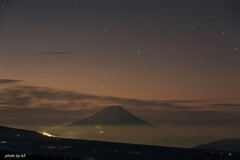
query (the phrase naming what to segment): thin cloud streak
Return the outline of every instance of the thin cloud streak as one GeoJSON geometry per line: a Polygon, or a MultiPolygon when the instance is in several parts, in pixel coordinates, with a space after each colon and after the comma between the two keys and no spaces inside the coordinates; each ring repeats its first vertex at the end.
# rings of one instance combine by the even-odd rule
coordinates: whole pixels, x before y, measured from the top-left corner
{"type": "Polygon", "coordinates": [[[36,54],[41,55],[56,55],[69,54],[76,54],[76,52],[68,51],[55,51],[53,52],[40,52],[36,54]]]}
{"type": "Polygon", "coordinates": [[[230,104],[226,103],[228,104],[224,103],[222,104],[213,104],[213,106],[220,107],[227,107],[236,108],[240,108],[240,104],[230,104]]]}
{"type": "Polygon", "coordinates": [[[0,84],[7,84],[20,82],[23,80],[8,79],[0,79],[0,84]]]}

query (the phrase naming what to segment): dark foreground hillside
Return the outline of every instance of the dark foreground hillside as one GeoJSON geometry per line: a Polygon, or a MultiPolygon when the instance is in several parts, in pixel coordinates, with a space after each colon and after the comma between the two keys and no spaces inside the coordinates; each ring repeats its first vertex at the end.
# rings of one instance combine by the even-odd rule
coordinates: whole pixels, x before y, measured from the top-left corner
{"type": "Polygon", "coordinates": [[[12,153],[26,154],[26,156],[18,159],[58,159],[68,159],[95,160],[162,160],[207,160],[240,160],[240,153],[235,152],[233,153],[218,151],[198,149],[192,149],[178,148],[155,146],[140,145],[119,143],[115,143],[95,141],[80,140],[68,139],[49,137],[43,135],[36,132],[29,131],[4,127],[0,127],[0,159],[14,159],[12,158],[4,158],[8,153],[9,155],[12,153]]]}
{"type": "Polygon", "coordinates": [[[221,150],[232,152],[240,152],[240,139],[224,139],[222,140],[221,140],[209,143],[210,144],[204,144],[196,146],[196,148],[206,149],[210,149],[221,150]]]}
{"type": "Polygon", "coordinates": [[[79,160],[79,158],[66,158],[62,156],[45,156],[38,154],[24,154],[13,152],[0,150],[0,154],[1,160],[4,159],[17,159],[32,160],[79,160]],[[8,158],[8,156],[15,156],[15,158],[8,158]]]}

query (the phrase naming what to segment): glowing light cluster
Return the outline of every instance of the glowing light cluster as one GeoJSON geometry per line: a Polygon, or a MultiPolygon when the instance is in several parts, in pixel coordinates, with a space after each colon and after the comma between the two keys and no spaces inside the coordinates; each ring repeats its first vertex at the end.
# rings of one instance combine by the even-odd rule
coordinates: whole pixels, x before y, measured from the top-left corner
{"type": "Polygon", "coordinates": [[[102,134],[104,133],[104,131],[102,127],[97,125],[98,126],[95,126],[97,130],[97,133],[102,134]]]}
{"type": "Polygon", "coordinates": [[[102,130],[97,132],[100,134],[103,134],[105,132],[102,130]]]}
{"type": "Polygon", "coordinates": [[[4,141],[0,141],[0,143],[4,143],[3,144],[8,142],[4,141]]]}
{"type": "Polygon", "coordinates": [[[58,137],[56,135],[52,135],[52,134],[45,132],[40,132],[42,131],[38,132],[39,133],[45,136],[52,137],[58,137]]]}

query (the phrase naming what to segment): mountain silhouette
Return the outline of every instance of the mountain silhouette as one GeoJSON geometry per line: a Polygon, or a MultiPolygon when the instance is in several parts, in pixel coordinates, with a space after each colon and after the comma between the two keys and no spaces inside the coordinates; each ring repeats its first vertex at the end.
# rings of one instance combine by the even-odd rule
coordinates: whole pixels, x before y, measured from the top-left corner
{"type": "Polygon", "coordinates": [[[141,125],[150,126],[151,124],[135,116],[120,106],[111,106],[109,107],[104,109],[96,113],[89,117],[73,123],[70,126],[90,125],[141,125]]]}
{"type": "Polygon", "coordinates": [[[195,148],[210,149],[218,150],[227,151],[240,152],[240,139],[225,139],[221,140],[209,143],[210,144],[203,144],[195,147],[195,148]]]}
{"type": "Polygon", "coordinates": [[[126,110],[120,106],[110,106],[88,117],[78,121],[74,122],[71,124],[57,129],[49,130],[49,132],[62,137],[66,137],[82,139],[95,140],[103,141],[118,142],[130,143],[145,144],[158,144],[159,140],[153,137],[159,137],[159,133],[161,132],[161,129],[137,117],[126,110]]]}

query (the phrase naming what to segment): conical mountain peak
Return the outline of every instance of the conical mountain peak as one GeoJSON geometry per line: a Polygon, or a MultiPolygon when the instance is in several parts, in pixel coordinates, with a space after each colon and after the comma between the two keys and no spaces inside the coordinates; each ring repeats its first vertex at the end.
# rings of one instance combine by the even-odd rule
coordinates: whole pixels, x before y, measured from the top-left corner
{"type": "Polygon", "coordinates": [[[71,126],[84,125],[150,125],[149,123],[135,116],[120,106],[111,106],[109,107],[104,109],[96,113],[89,117],[82,120],[76,122],[71,125],[71,126]]]}
{"type": "Polygon", "coordinates": [[[123,107],[119,106],[110,106],[107,108],[104,109],[113,110],[125,110],[123,107]]]}

